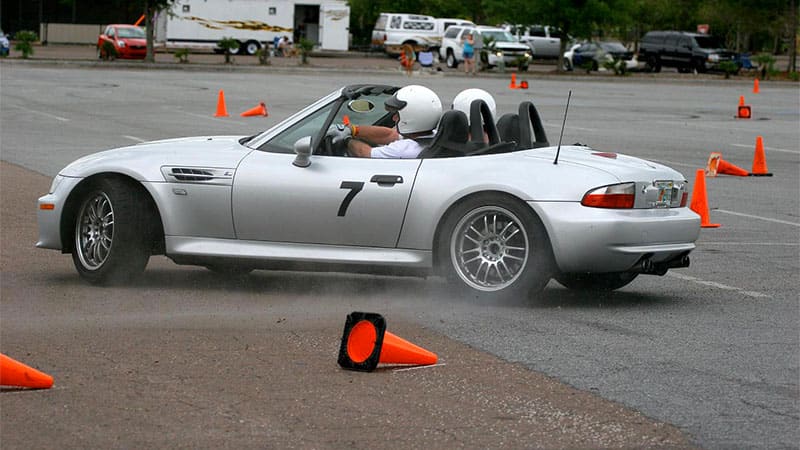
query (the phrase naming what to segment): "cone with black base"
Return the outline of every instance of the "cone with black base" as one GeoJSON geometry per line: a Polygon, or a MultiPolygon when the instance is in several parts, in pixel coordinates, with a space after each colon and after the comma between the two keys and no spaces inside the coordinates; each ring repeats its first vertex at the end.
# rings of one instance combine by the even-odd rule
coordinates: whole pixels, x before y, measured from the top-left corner
{"type": "Polygon", "coordinates": [[[768,172],[765,153],[763,143],[763,136],[757,136],[756,141],[756,145],[753,162],[751,176],[773,176],[773,174],[768,172]]]}
{"type": "Polygon", "coordinates": [[[13,359],[3,354],[0,354],[0,385],[18,387],[37,389],[46,389],[53,387],[53,377],[35,369],[13,359]]]}
{"type": "Polygon", "coordinates": [[[264,102],[260,102],[259,105],[245,111],[240,114],[241,117],[261,116],[268,117],[268,111],[264,102]]]}
{"type": "Polygon", "coordinates": [[[347,317],[342,338],[338,359],[338,364],[344,369],[370,372],[374,370],[379,363],[390,364],[431,365],[437,363],[437,355],[386,331],[386,320],[378,313],[352,312],[347,317]]]}
{"type": "Polygon", "coordinates": [[[716,172],[717,174],[721,174],[746,177],[750,175],[750,173],[744,169],[740,167],[726,161],[721,158],[718,161],[716,172]]]}

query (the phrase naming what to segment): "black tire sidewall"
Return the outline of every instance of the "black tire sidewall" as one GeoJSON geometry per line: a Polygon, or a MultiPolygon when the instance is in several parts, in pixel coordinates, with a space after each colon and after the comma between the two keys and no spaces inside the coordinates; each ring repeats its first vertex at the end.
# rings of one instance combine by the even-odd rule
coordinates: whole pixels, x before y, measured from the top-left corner
{"type": "Polygon", "coordinates": [[[449,283],[462,294],[488,300],[509,300],[527,298],[540,292],[549,281],[552,275],[553,261],[549,238],[541,221],[531,208],[519,200],[500,194],[479,194],[463,201],[448,212],[444,220],[436,247],[440,274],[444,275],[449,283]],[[488,206],[498,207],[510,211],[523,223],[529,243],[529,256],[522,273],[512,285],[497,291],[482,291],[469,286],[461,279],[451,255],[451,241],[457,225],[462,218],[478,208],[488,206]]]}
{"type": "Polygon", "coordinates": [[[77,271],[85,279],[93,284],[111,284],[124,283],[133,279],[144,271],[150,255],[149,243],[151,239],[148,232],[150,228],[148,222],[149,213],[143,191],[131,182],[115,178],[96,180],[78,203],[78,213],[72,226],[70,236],[73,242],[72,258],[77,271]],[[105,261],[96,269],[90,269],[84,266],[79,257],[80,248],[76,238],[76,231],[81,219],[80,212],[86,202],[101,192],[108,196],[114,216],[114,225],[111,248],[105,261]]]}

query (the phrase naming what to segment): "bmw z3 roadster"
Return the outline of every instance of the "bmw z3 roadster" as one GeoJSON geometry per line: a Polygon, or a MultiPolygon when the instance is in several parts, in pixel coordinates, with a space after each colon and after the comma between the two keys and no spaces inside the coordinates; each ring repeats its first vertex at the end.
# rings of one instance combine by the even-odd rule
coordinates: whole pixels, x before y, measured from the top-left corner
{"type": "Polygon", "coordinates": [[[39,247],[71,254],[78,274],[92,284],[122,283],[142,274],[151,255],[163,254],[178,264],[203,266],[217,273],[245,275],[253,270],[317,270],[423,276],[440,275],[468,294],[491,298],[535,295],[553,278],[568,288],[610,290],[625,286],[641,274],[663,275],[671,268],[686,267],[700,230],[700,217],[687,207],[689,184],[682,174],[661,164],[579,145],[550,146],[534,104],[526,101],[494,122],[480,101],[473,104],[469,115],[456,110],[443,113],[436,133],[417,159],[377,159],[348,157],[345,147],[325,135],[331,125],[344,123],[393,126],[393,117],[384,104],[400,88],[380,85],[349,85],[329,94],[266,131],[252,136],[210,136],[157,141],[95,153],[69,164],[54,178],[49,193],[38,200],[39,247]],[[489,137],[474,142],[470,136],[485,136],[489,137]]]}

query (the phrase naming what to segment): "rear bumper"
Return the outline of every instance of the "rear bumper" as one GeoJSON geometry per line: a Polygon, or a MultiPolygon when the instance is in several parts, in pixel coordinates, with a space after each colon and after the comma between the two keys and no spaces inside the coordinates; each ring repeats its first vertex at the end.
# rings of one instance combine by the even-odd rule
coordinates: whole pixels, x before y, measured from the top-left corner
{"type": "Polygon", "coordinates": [[[617,210],[585,207],[576,202],[529,202],[542,219],[548,232],[557,266],[561,272],[614,272],[631,270],[645,258],[655,263],[670,261],[693,250],[700,231],[700,217],[688,208],[617,210]]]}

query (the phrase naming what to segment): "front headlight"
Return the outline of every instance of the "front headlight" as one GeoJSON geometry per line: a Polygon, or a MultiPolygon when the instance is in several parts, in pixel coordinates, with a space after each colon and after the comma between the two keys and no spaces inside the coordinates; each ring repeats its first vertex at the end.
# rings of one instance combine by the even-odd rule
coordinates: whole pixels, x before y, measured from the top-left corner
{"type": "Polygon", "coordinates": [[[524,53],[524,57],[525,59],[529,59],[531,58],[531,54],[529,52],[525,52],[527,53],[524,53]]]}
{"type": "Polygon", "coordinates": [[[503,57],[503,53],[502,51],[498,51],[494,54],[496,54],[496,56],[501,58],[503,57]]]}
{"type": "Polygon", "coordinates": [[[708,57],[708,61],[714,63],[719,62],[720,58],[718,54],[710,54],[708,57]]]}
{"type": "Polygon", "coordinates": [[[118,47],[123,48],[126,46],[125,42],[123,41],[117,41],[117,43],[118,47]]]}
{"type": "Polygon", "coordinates": [[[56,190],[59,185],[64,179],[64,177],[60,175],[56,175],[53,180],[52,182],[48,193],[51,194],[56,190]]]}

